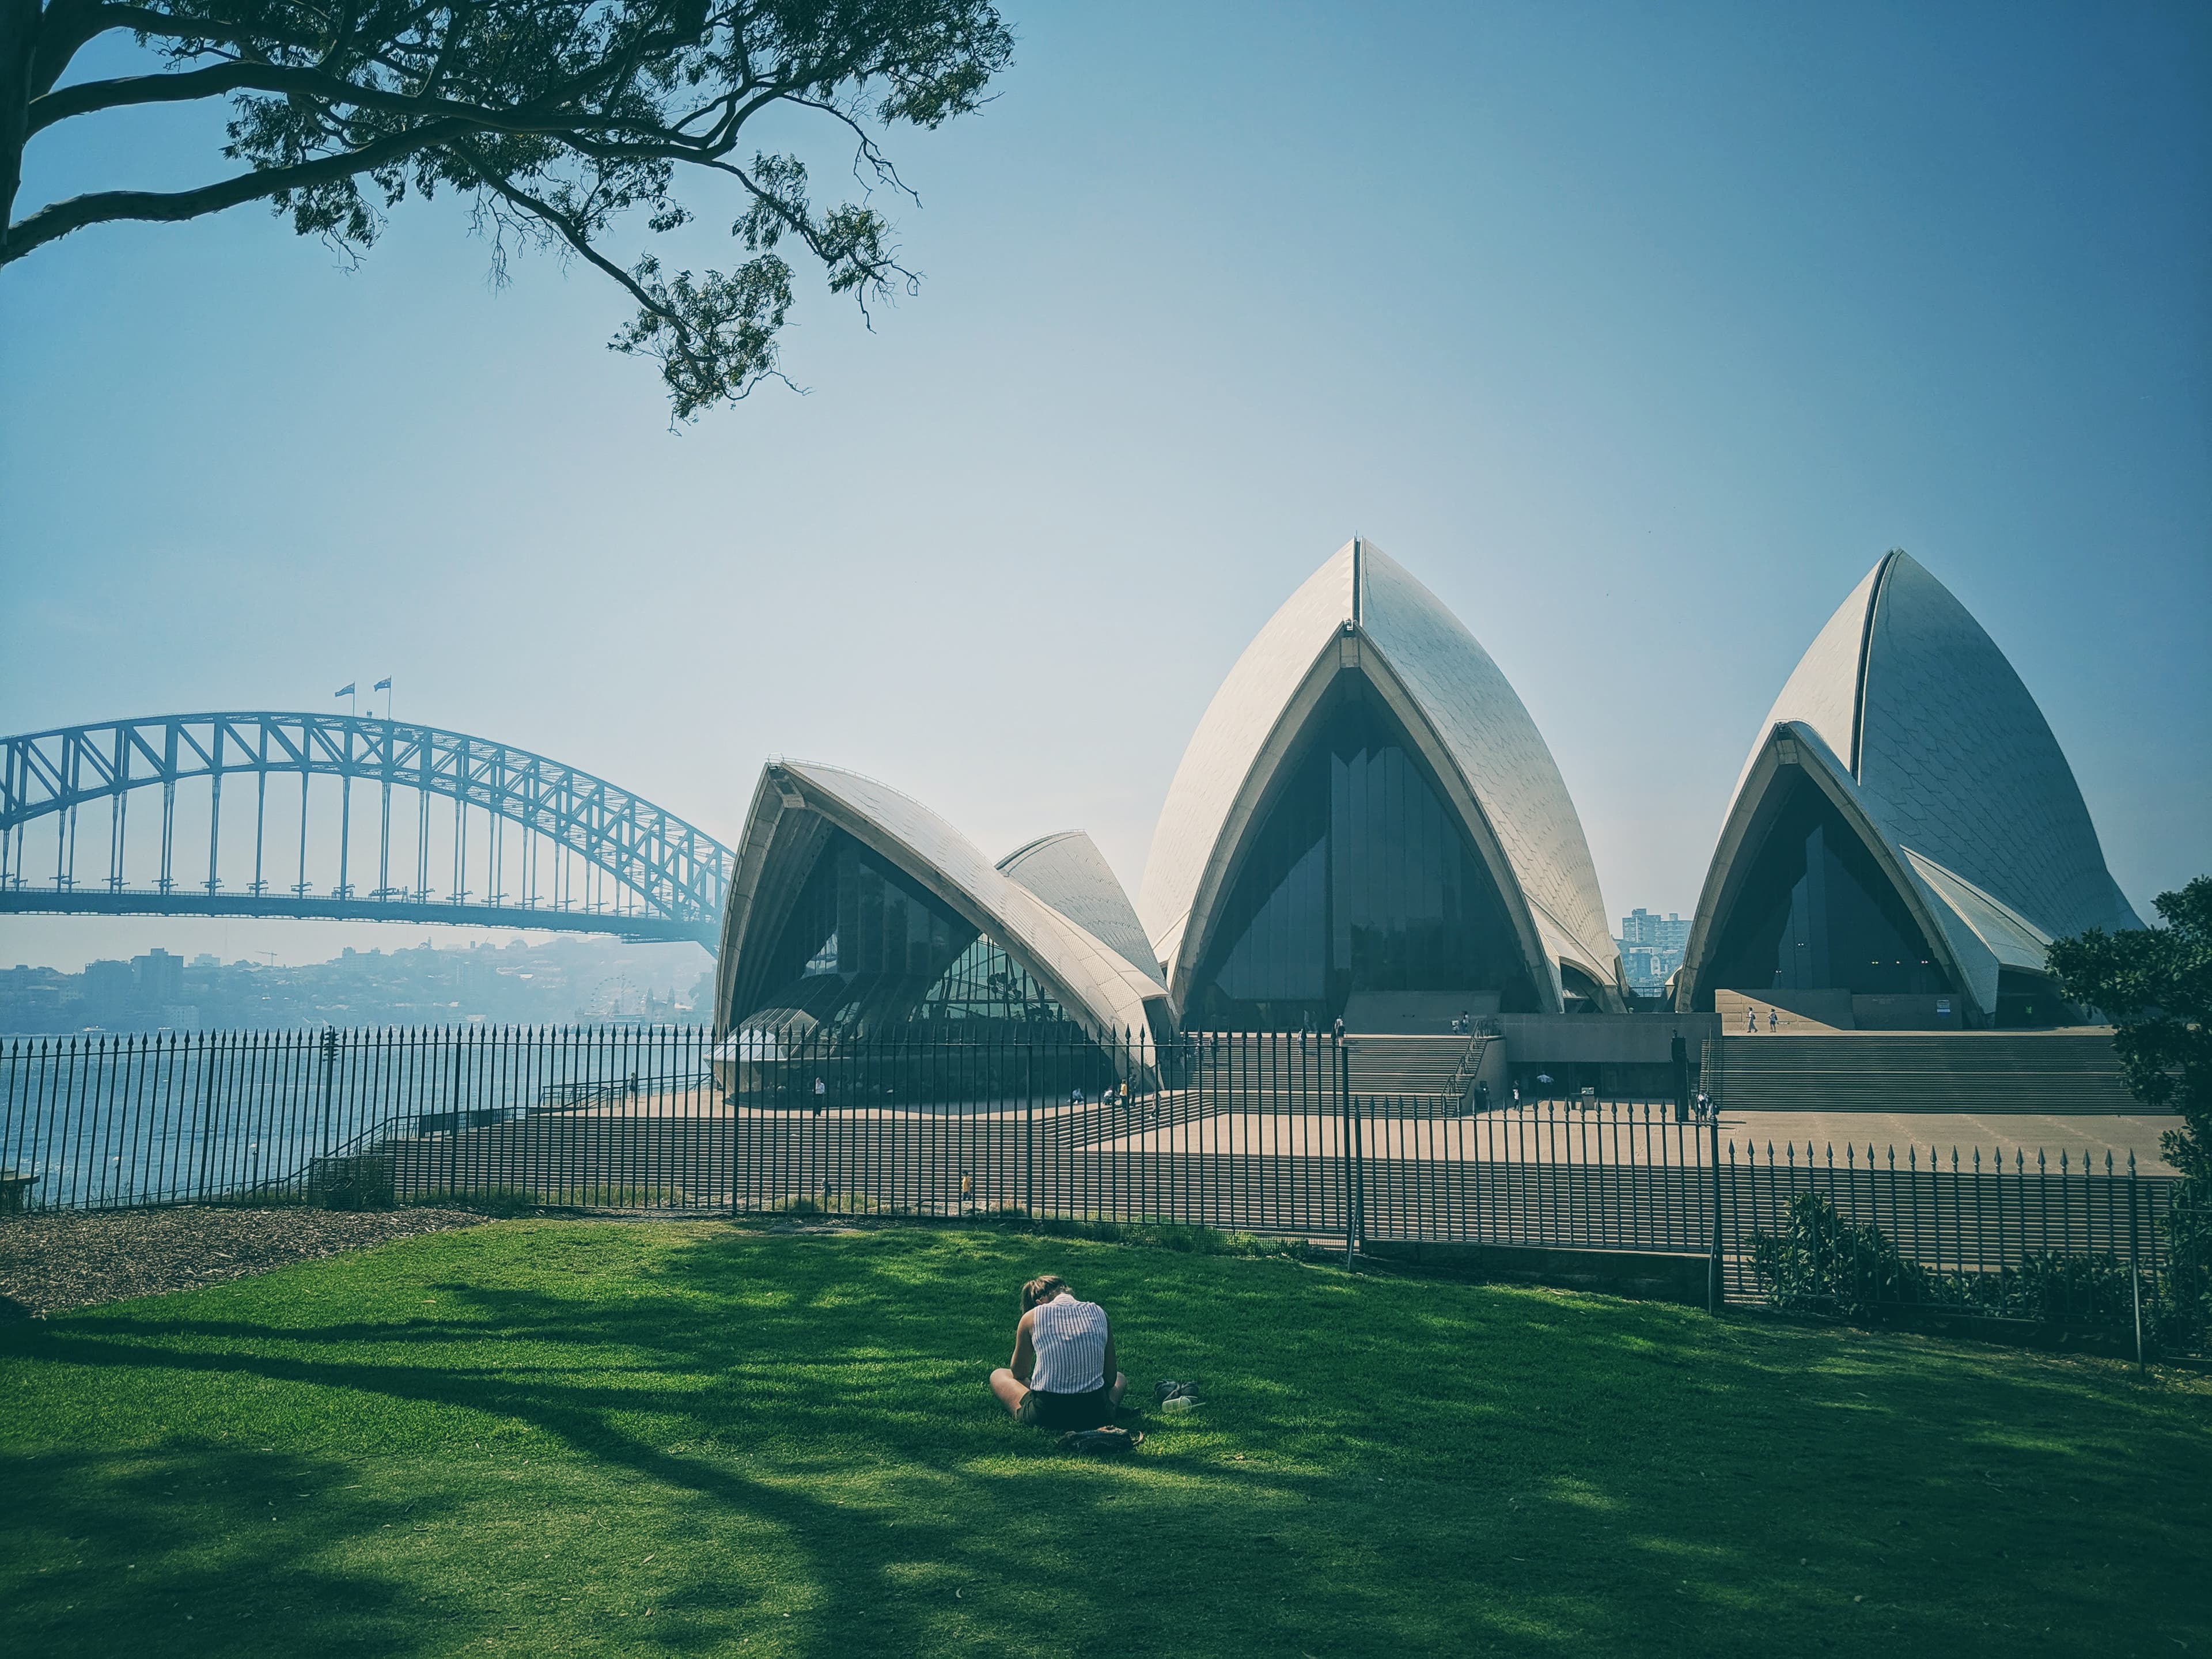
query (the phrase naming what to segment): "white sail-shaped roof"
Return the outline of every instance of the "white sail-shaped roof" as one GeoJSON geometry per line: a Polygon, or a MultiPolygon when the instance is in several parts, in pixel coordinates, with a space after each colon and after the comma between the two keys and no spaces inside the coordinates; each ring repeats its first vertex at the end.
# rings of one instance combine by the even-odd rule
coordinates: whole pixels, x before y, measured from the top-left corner
{"type": "Polygon", "coordinates": [[[1188,744],[1159,818],[1139,894],[1138,910],[1179,1002],[1187,994],[1233,860],[1269,786],[1336,672],[1359,670],[1378,686],[1435,770],[1515,918],[1534,979],[1559,1005],[1561,963],[1572,965],[1603,988],[1620,985],[1619,960],[1585,836],[1556,763],[1517,694],[1473,635],[1431,591],[1370,543],[1356,538],[1322,564],[1277,611],[1235,663],[1188,744]]]}
{"type": "Polygon", "coordinates": [[[1734,863],[1758,850],[1743,843],[1762,793],[1775,784],[1777,745],[1790,744],[1788,765],[1820,768],[1824,788],[1856,823],[1915,912],[1933,923],[1929,943],[1948,954],[1960,983],[1986,1013],[1994,1010],[2000,967],[2043,971],[2048,944],[2090,927],[2136,928],[2142,924],[2112,878],[2071,769],[2034,699],[2001,650],[1951,592],[1907,553],[1893,550],[1870,570],[1815,637],[1767,715],[1739,781],[1693,927],[1688,962],[1694,975],[1734,863]]]}
{"type": "Polygon", "coordinates": [[[1079,830],[1050,835],[1029,843],[1000,860],[997,868],[1111,948],[1163,989],[1165,984],[1139,918],[1124,889],[1091,837],[1079,830]]]}
{"type": "Polygon", "coordinates": [[[921,885],[975,928],[994,939],[1078,1021],[1100,1038],[1146,1030],[1146,1000],[1162,994],[1155,981],[1078,922],[992,863],[971,841],[939,816],[896,789],[856,773],[812,763],[784,760],[765,766],[738,848],[726,914],[718,972],[718,1036],[744,1012],[734,1008],[742,991],[758,991],[747,977],[752,953],[769,950],[810,871],[825,826],[842,830],[921,885]]]}

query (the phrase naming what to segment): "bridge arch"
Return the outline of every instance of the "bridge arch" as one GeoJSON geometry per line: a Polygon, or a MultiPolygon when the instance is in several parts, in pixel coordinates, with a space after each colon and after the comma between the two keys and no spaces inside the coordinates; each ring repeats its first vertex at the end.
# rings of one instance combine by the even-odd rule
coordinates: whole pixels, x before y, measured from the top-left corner
{"type": "Polygon", "coordinates": [[[672,812],[595,775],[526,750],[440,727],[362,716],[256,711],[160,715],[6,737],[0,763],[0,914],[185,915],[447,922],[614,933],[639,939],[693,940],[714,950],[732,858],[730,848],[672,812]],[[226,878],[224,781],[252,787],[252,876],[242,882],[226,878]],[[206,786],[205,868],[180,875],[176,860],[179,786],[206,786]],[[309,880],[310,783],[323,777],[337,781],[336,872],[318,846],[319,882],[309,880]],[[133,858],[131,802],[144,791],[159,791],[158,848],[133,858]],[[416,804],[410,846],[395,838],[394,795],[416,804]],[[80,843],[80,820],[88,812],[107,831],[106,856],[80,843]],[[373,826],[357,831],[356,786],[372,787],[377,809],[373,826]],[[271,801],[271,780],[297,775],[297,805],[271,801]],[[433,884],[432,848],[449,865],[442,892],[433,884]],[[509,829],[521,831],[514,861],[507,858],[509,829]],[[479,818],[485,839],[471,849],[471,827],[479,818]],[[149,862],[151,881],[133,878],[149,862]]]}

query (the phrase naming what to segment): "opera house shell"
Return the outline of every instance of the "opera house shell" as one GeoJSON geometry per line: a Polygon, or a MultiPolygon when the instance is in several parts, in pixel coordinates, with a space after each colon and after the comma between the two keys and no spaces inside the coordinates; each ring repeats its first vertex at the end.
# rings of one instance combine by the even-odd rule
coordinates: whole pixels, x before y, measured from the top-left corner
{"type": "Polygon", "coordinates": [[[2034,700],[2000,649],[1947,588],[1907,554],[1893,551],[1875,565],[1822,629],[1786,683],[1740,776],[1692,927],[1675,995],[1682,1011],[1713,1011],[1720,992],[1747,993],[1837,1026],[1924,1028],[2063,1023],[2070,1017],[2044,971],[2048,945],[2087,928],[2124,929],[2142,925],[2111,877],[2074,775],[2034,700]]]}
{"type": "Polygon", "coordinates": [[[1183,1029],[1294,1029],[1346,1016],[1355,1029],[1444,1029],[1444,1013],[1621,1008],[1621,973],[1588,844],[1556,763],[1523,705],[1491,657],[1435,595],[1370,543],[1355,538],[1321,566],[1283,605],[1234,665],[1186,749],[1157,827],[1137,904],[1183,1029]]]}
{"type": "Polygon", "coordinates": [[[1029,844],[995,865],[946,821],[897,791],[851,771],[787,759],[764,768],[739,845],[725,915],[717,981],[718,1030],[833,1034],[860,1038],[918,1023],[993,1020],[1081,1031],[1100,1042],[1165,1026],[1165,991],[1125,894],[1087,836],[1071,831],[1029,844]]]}

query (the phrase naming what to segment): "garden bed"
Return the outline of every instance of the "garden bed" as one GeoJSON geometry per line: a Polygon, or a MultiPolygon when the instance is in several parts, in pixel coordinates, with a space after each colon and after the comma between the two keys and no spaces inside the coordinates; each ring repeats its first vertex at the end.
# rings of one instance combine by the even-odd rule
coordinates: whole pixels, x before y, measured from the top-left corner
{"type": "Polygon", "coordinates": [[[41,1316],[112,1301],[165,1294],[265,1273],[277,1267],[380,1246],[396,1239],[479,1224],[483,1216],[459,1210],[418,1208],[356,1214],[296,1206],[266,1209],[196,1206],[87,1213],[70,1212],[0,1218],[0,1317],[41,1316]]]}

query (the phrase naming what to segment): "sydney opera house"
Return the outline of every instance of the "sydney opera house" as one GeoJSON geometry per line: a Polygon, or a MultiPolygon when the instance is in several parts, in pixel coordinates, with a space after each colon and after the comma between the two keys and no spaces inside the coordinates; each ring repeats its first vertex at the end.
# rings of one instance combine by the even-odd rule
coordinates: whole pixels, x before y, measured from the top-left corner
{"type": "MultiPolygon", "coordinates": [[[[1319,1028],[1443,1031],[1454,1015],[1604,1015],[1634,1012],[1585,835],[1556,762],[1517,694],[1468,629],[1403,566],[1357,538],[1315,570],[1245,648],[1195,727],[1167,794],[1134,903],[1087,835],[1068,830],[992,860],[943,817],[884,784],[832,766],[777,760],[763,771],[738,853],[718,964],[718,1029],[853,1034],[978,1020],[1106,1034],[1319,1028]]],[[[2065,1018],[2043,968],[2049,942],[2087,927],[2140,926],[2110,875],[2073,775],[2027,687],[1960,602],[1909,556],[1888,554],[1820,631],[1762,725],[1727,812],[1668,1009],[1709,1015],[1728,995],[1756,997],[1836,1027],[1978,1028],[2065,1018]]]]}

